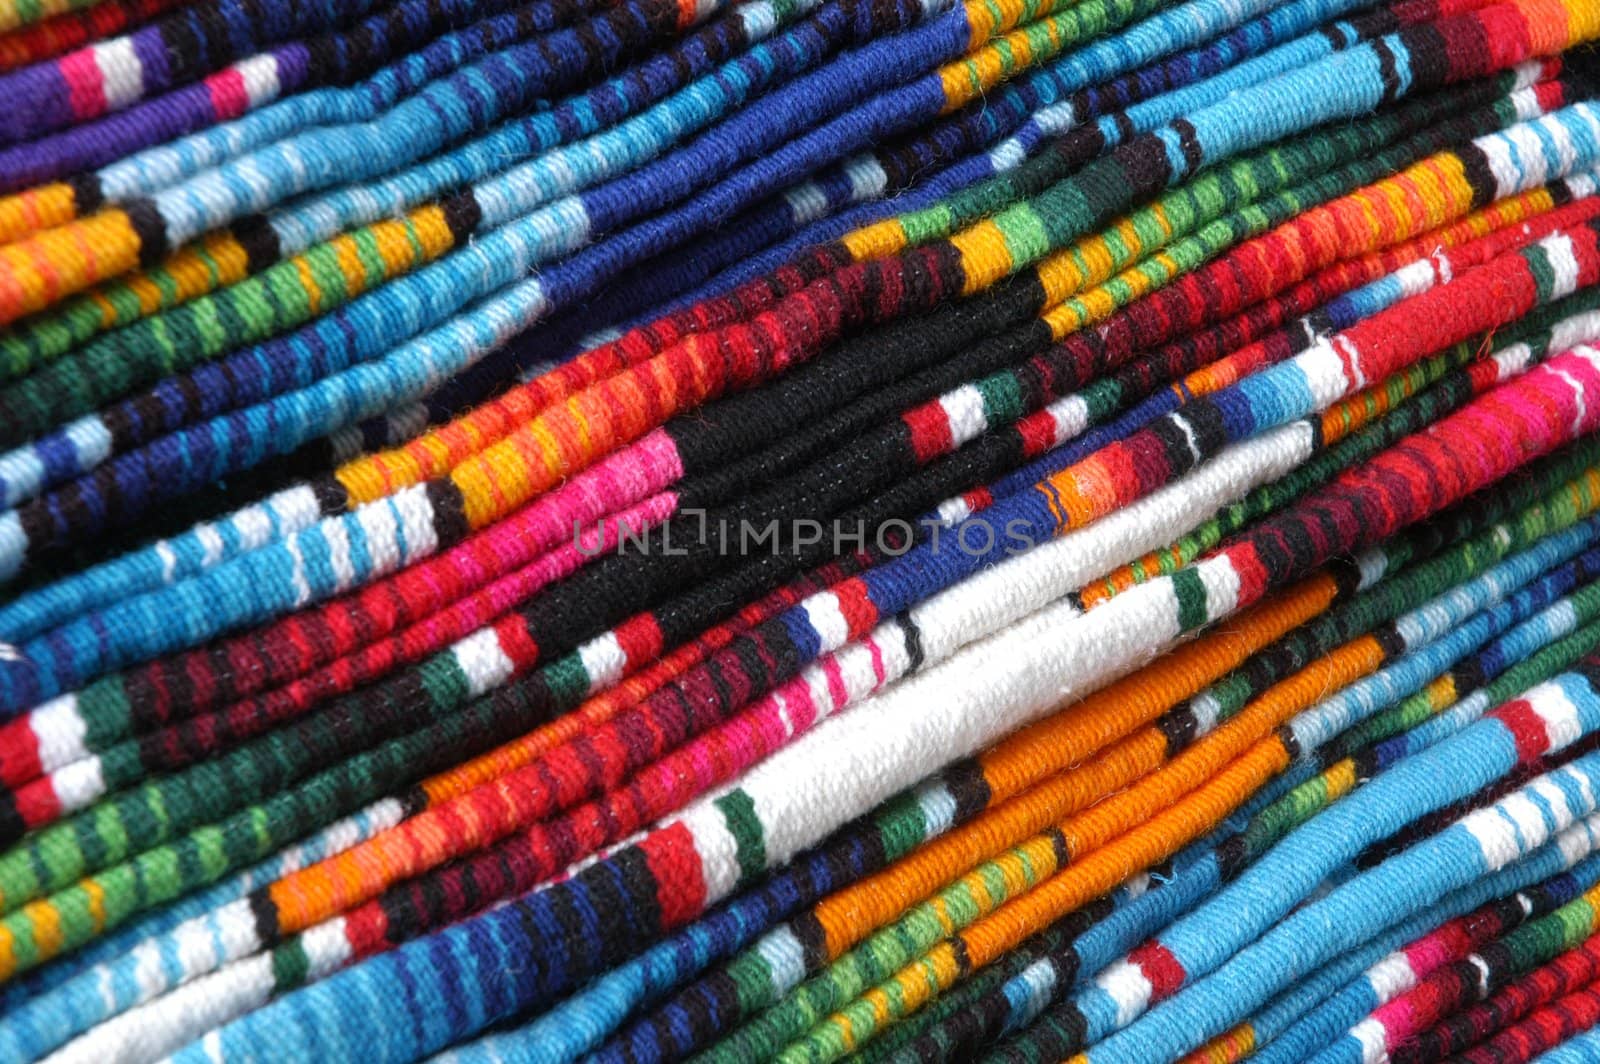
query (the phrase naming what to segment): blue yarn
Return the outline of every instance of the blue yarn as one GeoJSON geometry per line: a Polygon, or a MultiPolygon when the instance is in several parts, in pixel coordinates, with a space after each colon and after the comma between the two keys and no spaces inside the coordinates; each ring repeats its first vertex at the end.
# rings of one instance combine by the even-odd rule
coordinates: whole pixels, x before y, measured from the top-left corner
{"type": "MultiPolygon", "coordinates": [[[[1179,924],[1163,938],[1175,955],[1204,959],[1183,969],[1213,972],[1088,1052],[1092,1064],[1133,1064],[1152,1055],[1175,1056],[1223,1031],[1263,1004],[1278,987],[1332,957],[1340,942],[1361,941],[1449,892],[1496,871],[1469,830],[1460,823],[1385,862],[1283,920],[1254,943],[1229,956],[1232,947],[1203,914],[1179,924]],[[1210,923],[1211,942],[1200,942],[1202,923],[1210,923]]],[[[1517,761],[1515,739],[1504,725],[1490,719],[1392,769],[1314,819],[1264,857],[1218,898],[1217,906],[1253,914],[1252,903],[1303,892],[1300,886],[1313,867],[1323,868],[1334,853],[1344,853],[1355,839],[1379,830],[1394,829],[1430,808],[1441,808],[1465,793],[1482,788],[1486,772],[1502,773],[1517,761]]],[[[1561,810],[1540,806],[1546,832],[1558,830],[1568,815],[1584,816],[1593,810],[1593,788],[1600,784],[1600,755],[1589,754],[1547,775],[1547,800],[1563,802],[1561,810]]],[[[1583,734],[1600,724],[1600,698],[1582,675],[1568,673],[1552,681],[1577,708],[1583,734]]]]}
{"type": "MultiPolygon", "coordinates": [[[[136,29],[120,38],[140,70],[138,96],[174,88],[195,81],[243,54],[251,54],[286,38],[323,31],[346,19],[363,17],[379,0],[275,0],[217,0],[203,9],[174,9],[154,23],[136,29]],[[178,40],[188,45],[171,47],[178,40]]],[[[0,74],[0,99],[28,106],[9,107],[0,114],[0,147],[33,140],[74,124],[73,88],[60,60],[46,60],[0,74]]]]}
{"type": "MultiPolygon", "coordinates": [[[[539,158],[511,169],[473,191],[482,215],[480,227],[494,230],[562,194],[629,170],[752,95],[819,62],[844,39],[862,34],[839,3],[832,3],[803,24],[733,60],[631,122],[567,147],[557,147],[573,125],[563,119],[575,110],[593,115],[595,108],[566,106],[517,123],[520,139],[503,136],[465,148],[426,165],[422,181],[413,173],[320,199],[271,222],[282,255],[300,250],[350,227],[394,213],[530,150],[542,151],[539,158]]],[[[128,426],[121,434],[137,443],[291,390],[305,388],[414,335],[416,330],[465,306],[475,295],[523,276],[534,263],[511,258],[496,274],[444,261],[432,264],[286,336],[241,348],[231,355],[162,380],[138,396],[118,402],[113,409],[128,426]],[[388,312],[396,301],[422,301],[435,284],[449,291],[452,300],[428,307],[428,317],[401,319],[388,312]],[[363,343],[351,342],[376,321],[389,327],[363,343]]],[[[0,505],[12,506],[96,466],[109,457],[112,437],[106,411],[80,418],[0,458],[0,505]]],[[[543,216],[524,220],[526,230],[563,233],[553,252],[571,251],[586,235],[567,231],[543,216]]],[[[599,99],[614,100],[640,80],[634,76],[607,84],[599,99]]],[[[133,501],[142,499],[140,462],[121,482],[133,501]]],[[[141,334],[160,335],[165,315],[157,315],[129,327],[141,334]]],[[[480,240],[532,240],[525,235],[490,232],[480,240]]],[[[121,342],[110,336],[80,358],[121,342]]],[[[490,257],[511,256],[508,250],[490,249],[490,257]]],[[[735,22],[715,27],[731,33],[735,22]]]]}
{"type": "MultiPolygon", "coordinates": [[[[1061,108],[1074,91],[1085,91],[1088,113],[1072,116],[1078,122],[1106,111],[1128,110],[1130,131],[1142,132],[1180,112],[1146,107],[1129,112],[1126,101],[1102,95],[1097,87],[1084,90],[1075,69],[1080,55],[1122,46],[1160,21],[1175,23],[1173,34],[1189,30],[1191,39],[1224,27],[1248,13],[1245,8],[1201,0],[1152,17],[1121,36],[1087,46],[1046,69],[1007,85],[961,113],[959,127],[974,128],[975,151],[908,189],[893,188],[869,193],[878,198],[855,204],[864,192],[852,178],[850,163],[835,168],[808,184],[822,194],[822,203],[812,209],[828,215],[794,231],[804,220],[794,201],[800,189],[792,189],[753,210],[690,252],[665,257],[645,274],[614,287],[562,321],[546,323],[479,367],[532,364],[571,357],[578,337],[600,325],[622,330],[725,292],[784,265],[804,249],[836,239],[852,229],[923,207],[1015,165],[1034,153],[1058,125],[1036,111],[1061,108]],[[721,271],[685,292],[680,288],[713,267],[721,271]],[[975,150],[1008,133],[1007,143],[990,151],[975,150]],[[771,231],[793,234],[774,244],[771,231]]],[[[1187,99],[1186,107],[1215,101],[1241,85],[1238,79],[1215,77],[1239,60],[1296,35],[1357,5],[1349,0],[1297,0],[1240,26],[1203,48],[1158,61],[1141,73],[1146,81],[1178,85],[1209,78],[1205,97],[1187,99]]],[[[486,373],[480,391],[447,385],[430,404],[439,420],[480,399],[497,376],[486,373]]],[[[1123,125],[1103,123],[1107,150],[1123,140],[1123,125]]],[[[1256,63],[1246,76],[1270,77],[1275,67],[1256,63]]],[[[1304,42],[1318,51],[1328,38],[1320,34],[1304,42]]],[[[1312,56],[1285,57],[1283,70],[1312,56]]],[[[1097,78],[1119,73],[1108,66],[1097,78]]]]}
{"type": "MultiPolygon", "coordinates": [[[[561,7],[549,2],[523,5],[516,15],[498,16],[513,0],[414,0],[365,19],[359,25],[320,38],[315,51],[300,43],[274,48],[281,86],[290,90],[310,82],[342,82],[398,48],[409,47],[424,30],[427,16],[456,26],[473,17],[477,23],[428,41],[419,50],[368,76],[363,84],[348,89],[320,90],[331,95],[367,96],[373,108],[383,106],[427,81],[513,41],[526,32],[545,32],[558,27],[561,7]],[[409,37],[394,32],[396,15],[410,20],[409,37]],[[313,56],[327,65],[310,71],[313,56]],[[364,47],[358,50],[353,42],[358,36],[364,47]]],[[[201,168],[200,156],[183,148],[188,140],[210,137],[214,146],[210,166],[259,142],[259,138],[273,139],[305,126],[286,115],[267,122],[252,122],[248,117],[198,135],[190,133],[192,113],[172,103],[175,96],[207,92],[203,84],[191,84],[170,95],[143,100],[134,107],[17,147],[0,151],[0,189],[14,190],[120,161],[101,172],[102,190],[113,203],[149,193],[201,168]],[[179,134],[189,134],[172,145],[141,151],[179,134]]],[[[294,98],[294,110],[308,110],[297,102],[317,93],[313,91],[294,98]]]]}
{"type": "MultiPolygon", "coordinates": [[[[1515,606],[1519,615],[1534,615],[1481,649],[1474,658],[1475,672],[1487,682],[1514,663],[1572,632],[1575,627],[1571,600],[1562,598],[1540,611],[1539,606],[1578,583],[1579,570],[1590,571],[1600,559],[1600,551],[1590,550],[1515,593],[1500,608],[1515,606]]],[[[1336,977],[1320,971],[1303,986],[1287,991],[1251,1023],[1259,1046],[1389,950],[1385,949],[1350,968],[1348,956],[1335,965],[1336,977]]],[[[1319,744],[1329,737],[1296,730],[1299,755],[1291,770],[1270,783],[1249,806],[1262,809],[1315,773],[1318,764],[1319,744]]],[[[1012,1033],[1033,1020],[1061,991],[1053,980],[1030,986],[1021,975],[1007,993],[1014,1006],[1004,1029],[1012,1033]]],[[[1091,1038],[1101,1036],[1116,1026],[1109,999],[1095,990],[1090,992],[1091,1006],[1086,1010],[1091,1038]]],[[[1110,954],[1101,953],[1092,966],[1086,961],[1079,966],[1079,985],[1133,944],[1129,942],[1110,954]]],[[[1404,757],[1432,743],[1412,741],[1400,753],[1376,759],[1372,772],[1382,772],[1404,757]]],[[[1545,856],[1550,862],[1562,859],[1559,848],[1550,845],[1545,856]]],[[[1401,660],[1406,663],[1440,648],[1436,646],[1401,660]]],[[[1315,711],[1302,715],[1291,727],[1319,716],[1315,711]]],[[[1600,856],[1587,862],[1600,877],[1600,856]]],[[[1414,729],[1401,738],[1416,737],[1421,729],[1414,729]]],[[[1335,703],[1352,691],[1348,689],[1331,700],[1335,703]]],[[[1426,924],[1416,930],[1417,935],[1434,925],[1426,924]]],[[[1390,702],[1404,695],[1395,691],[1390,702]]],[[[1447,667],[1436,659],[1436,669],[1447,667]]]]}
{"type": "Polygon", "coordinates": [[[1600,875],[1600,855],[1586,858],[1567,872],[1560,872],[1566,859],[1559,845],[1550,842],[1531,856],[1449,895],[1444,901],[1404,921],[1345,954],[1279,996],[1250,1021],[1258,1048],[1252,1060],[1260,1064],[1289,1064],[1304,1060],[1367,1015],[1377,1003],[1364,976],[1366,970],[1389,954],[1451,920],[1496,899],[1552,877],[1571,880],[1575,883],[1593,883],[1600,875]]]}
{"type": "MultiPolygon", "coordinates": [[[[378,831],[369,808],[206,889],[149,912],[90,945],[7,984],[0,992],[0,1007],[7,1021],[0,1025],[0,1062],[35,1060],[77,1034],[140,1001],[139,970],[150,962],[130,951],[150,941],[158,944],[157,959],[170,976],[184,970],[168,932],[197,917],[215,917],[217,910],[246,896],[250,891],[333,854],[355,839],[370,837],[378,831]],[[330,845],[335,834],[340,837],[341,847],[330,845]]],[[[220,933],[221,926],[214,919],[208,920],[213,934],[220,933]]]]}
{"type": "MultiPolygon", "coordinates": [[[[377,362],[359,365],[303,390],[185,432],[180,468],[145,469],[150,447],[123,457],[112,467],[133,477],[125,496],[156,487],[172,492],[258,462],[400,399],[425,393],[547,311],[552,302],[571,302],[597,281],[596,258],[604,269],[633,252],[620,238],[589,249],[537,277],[512,286],[470,314],[408,344],[377,362]]],[[[94,621],[95,636],[62,645],[57,636],[32,640],[22,653],[34,667],[0,671],[0,704],[21,706],[127,662],[176,649],[201,631],[213,634],[325,596],[340,586],[325,578],[329,569],[301,565],[281,542],[210,569],[196,579],[216,590],[172,589],[122,601],[105,612],[132,612],[132,623],[94,621]],[[304,568],[310,592],[261,587],[256,581],[219,583],[234,563],[267,570],[263,576],[289,577],[304,568]],[[187,598],[191,606],[175,614],[171,600],[187,598]]],[[[941,552],[929,563],[915,550],[863,577],[881,613],[895,613],[926,595],[906,596],[905,589],[940,587],[1001,558],[1013,539],[994,533],[990,552],[941,552]],[[907,573],[910,558],[925,565],[921,572],[907,573]]],[[[1264,423],[1258,410],[1248,425],[1226,415],[1250,395],[1274,395],[1277,419],[1309,411],[1298,365],[1287,362],[1209,398],[1235,436],[1264,423]]],[[[715,218],[722,188],[740,186],[758,169],[791,165],[789,151],[820,136],[838,145],[833,128],[847,116],[801,137],[682,207],[636,227],[660,239],[699,212],[715,218]]],[[[1310,67],[1350,78],[1345,92],[1322,95],[1303,116],[1308,123],[1345,114],[1363,98],[1358,75],[1379,76],[1372,67],[1345,63],[1351,52],[1340,52],[1310,67]]],[[[991,529],[1010,529],[1014,518],[1041,540],[1053,533],[1055,523],[1042,494],[1019,493],[972,520],[988,522],[991,529]]],[[[1223,103],[1194,112],[1197,117],[1253,107],[1256,100],[1275,95],[1276,80],[1237,92],[1223,103]]],[[[0,537],[12,566],[20,565],[25,544],[13,514],[0,519],[0,537]]],[[[508,265],[500,256],[483,262],[486,238],[443,262],[456,265],[478,253],[480,268],[492,273],[508,265]]],[[[326,529],[308,529],[299,536],[304,557],[322,557],[326,529]]],[[[360,537],[358,516],[337,517],[353,540],[360,537]]],[[[1577,122],[1586,111],[1579,105],[1556,114],[1556,121],[1577,122]]],[[[1364,53],[1387,47],[1386,38],[1354,48],[1364,53]]],[[[518,224],[503,233],[540,241],[518,224]]],[[[378,298],[404,286],[406,278],[373,294],[378,298]]],[[[568,217],[567,238],[582,220],[568,217]]],[[[92,622],[86,617],[56,631],[92,622]]],[[[438,288],[431,286],[426,295],[439,300],[438,288]]],[[[941,22],[924,28],[931,38],[941,22]]],[[[317,324],[344,319],[335,313],[317,324]]],[[[899,102],[899,92],[879,99],[899,102]]],[[[357,571],[357,583],[371,574],[357,571]]]]}
{"type": "MultiPolygon", "coordinates": [[[[422,86],[384,110],[368,109],[370,100],[383,104],[381,87],[368,94],[338,90],[298,97],[243,119],[231,133],[240,139],[275,140],[236,158],[216,158],[193,177],[151,193],[150,200],[165,223],[168,243],[175,246],[251,213],[262,211],[293,195],[367,179],[438,151],[464,135],[536,103],[540,97],[568,88],[583,75],[592,44],[598,48],[593,62],[610,69],[626,54],[626,45],[614,33],[594,32],[606,26],[603,16],[584,25],[562,29],[488,55],[422,86]],[[268,136],[250,138],[257,125],[271,127],[268,136]],[[349,106],[348,117],[336,109],[349,106]]],[[[666,14],[662,4],[634,3],[612,10],[609,17],[630,19],[636,32],[644,32],[649,18],[666,14]]],[[[214,152],[215,139],[204,136],[184,147],[190,153],[214,152]]],[[[101,175],[109,193],[121,195],[120,171],[101,175]]]]}
{"type": "MultiPolygon", "coordinates": [[[[1395,620],[1394,630],[1407,646],[1407,653],[1372,675],[1349,686],[1296,716],[1287,727],[1303,757],[1310,757],[1333,737],[1415,692],[1495,636],[1550,605],[1600,567],[1600,549],[1583,550],[1600,536],[1600,522],[1589,520],[1545,540],[1395,620]]],[[[1261,903],[1219,933],[1214,922],[1221,917],[1214,909],[1194,917],[1192,935],[1181,924],[1163,937],[1163,943],[1192,979],[1210,970],[1211,958],[1241,945],[1310,890],[1352,854],[1326,846],[1316,852],[1315,863],[1299,866],[1296,879],[1277,882],[1269,904],[1261,903]]],[[[1118,1001],[1104,989],[1092,988],[1075,1001],[1086,1023],[1086,1041],[1091,1044],[1123,1026],[1118,1001]]],[[[1220,898],[1215,904],[1219,910],[1229,904],[1220,898]]]]}
{"type": "MultiPolygon", "coordinates": [[[[0,609],[0,633],[13,642],[20,642],[80,611],[113,602],[143,590],[150,590],[199,571],[214,560],[213,552],[190,535],[168,543],[175,560],[170,572],[166,562],[150,552],[129,556],[20,597],[17,601],[0,609]]],[[[221,558],[233,557],[236,537],[227,527],[233,522],[220,522],[215,526],[222,542],[221,558]]],[[[1306,58],[1296,50],[1279,54],[1273,63],[1301,62],[1306,58]]],[[[1219,90],[1231,90],[1239,81],[1230,73],[1220,84],[1219,90]]],[[[1257,68],[1262,78],[1270,75],[1272,64],[1257,68]]],[[[1319,33],[1314,40],[1325,39],[1319,33]]],[[[276,515],[270,519],[277,525],[276,515]]]]}
{"type": "MultiPolygon", "coordinates": [[[[303,989],[222,1029],[216,1044],[224,1054],[266,1044],[296,1052],[322,1051],[331,1031],[362,1022],[362,1003],[394,996],[413,976],[413,968],[426,969],[426,993],[456,995],[494,1020],[547,1001],[568,990],[583,969],[599,958],[568,958],[551,947],[567,940],[558,934],[557,899],[545,891],[535,891],[515,901],[368,960],[303,989]],[[510,949],[525,957],[513,972],[479,966],[489,949],[510,949]]],[[[1438,808],[1504,774],[1516,761],[1516,742],[1499,721],[1486,721],[1403,766],[1353,796],[1352,803],[1361,807],[1356,826],[1340,836],[1347,841],[1366,830],[1379,831],[1382,838],[1431,809],[1438,808]],[[1383,817],[1364,808],[1397,788],[1406,796],[1406,802],[1383,817]],[[1404,790],[1410,776],[1420,774],[1431,782],[1429,788],[1404,790]],[[1440,772],[1440,764],[1452,766],[1451,772],[1440,772]]],[[[431,1052],[480,1029],[466,1020],[445,1028],[442,1041],[414,1031],[394,1045],[394,1059],[431,1052]]],[[[1309,854],[1294,853],[1301,871],[1314,865],[1324,850],[1339,849],[1319,840],[1309,854]]],[[[1585,708],[1583,722],[1586,732],[1600,723],[1599,697],[1585,708]]],[[[587,892],[563,891],[563,907],[587,904],[587,892]]],[[[1229,892],[1247,889],[1260,864],[1231,885],[1229,892]]],[[[1343,820],[1335,814],[1340,805],[1306,827],[1343,820]]],[[[199,1047],[190,1047],[178,1060],[201,1060],[199,1047]]],[[[614,861],[595,867],[605,874],[621,874],[614,861]]],[[[1281,845],[1269,857],[1300,847],[1281,845]]],[[[1266,909],[1259,899],[1250,911],[1266,909]]],[[[403,1038],[396,1032],[386,1032],[389,1039],[403,1038]]],[[[1296,835],[1318,835],[1304,828],[1296,835]]]]}

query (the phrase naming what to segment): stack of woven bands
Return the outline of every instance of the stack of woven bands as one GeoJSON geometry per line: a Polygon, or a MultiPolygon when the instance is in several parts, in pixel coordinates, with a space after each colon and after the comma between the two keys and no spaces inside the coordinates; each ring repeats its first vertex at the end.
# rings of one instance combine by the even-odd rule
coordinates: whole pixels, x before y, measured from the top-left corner
{"type": "Polygon", "coordinates": [[[0,0],[0,1061],[218,1060],[709,1061],[1597,1061],[1600,1055],[1600,63],[1598,0],[0,0]]]}

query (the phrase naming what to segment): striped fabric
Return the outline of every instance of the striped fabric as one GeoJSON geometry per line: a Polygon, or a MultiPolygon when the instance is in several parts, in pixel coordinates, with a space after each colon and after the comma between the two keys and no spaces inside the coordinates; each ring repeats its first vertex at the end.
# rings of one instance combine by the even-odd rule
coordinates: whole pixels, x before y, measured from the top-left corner
{"type": "Polygon", "coordinates": [[[1360,1064],[1600,1060],[1600,4],[1567,0],[0,0],[0,1062],[323,1060],[497,1064],[784,1061],[1360,1064]]]}

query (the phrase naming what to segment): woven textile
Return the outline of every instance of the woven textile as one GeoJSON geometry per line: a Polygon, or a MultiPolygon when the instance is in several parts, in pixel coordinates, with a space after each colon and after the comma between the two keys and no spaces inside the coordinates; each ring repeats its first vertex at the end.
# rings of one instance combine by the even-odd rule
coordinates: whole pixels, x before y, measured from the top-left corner
{"type": "Polygon", "coordinates": [[[0,1063],[322,1059],[387,1062],[1117,1062],[1600,1061],[1600,2],[1535,0],[0,0],[0,1063]]]}

